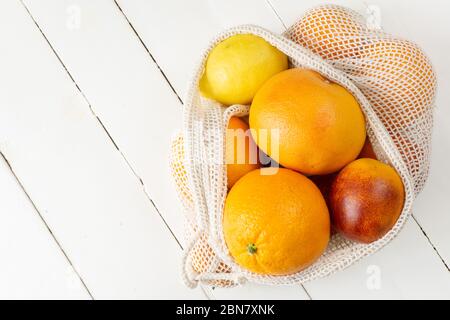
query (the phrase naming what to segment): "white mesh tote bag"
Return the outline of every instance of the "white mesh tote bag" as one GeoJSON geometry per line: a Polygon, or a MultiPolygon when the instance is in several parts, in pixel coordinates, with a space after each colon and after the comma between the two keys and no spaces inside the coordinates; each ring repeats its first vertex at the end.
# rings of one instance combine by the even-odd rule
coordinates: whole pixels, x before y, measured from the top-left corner
{"type": "Polygon", "coordinates": [[[429,168],[431,137],[436,80],[435,74],[427,57],[415,44],[392,36],[380,30],[366,27],[365,19],[356,12],[339,6],[329,5],[311,9],[283,35],[278,35],[257,26],[247,25],[232,28],[217,36],[203,53],[201,60],[192,77],[184,108],[184,125],[182,131],[173,141],[170,164],[186,222],[186,241],[182,269],[183,279],[188,286],[195,287],[198,283],[224,287],[237,285],[249,281],[262,284],[299,284],[334,273],[377,251],[392,240],[399,232],[410,214],[414,198],[422,189],[427,178],[429,168]],[[287,55],[291,66],[315,70],[330,80],[346,88],[358,100],[366,119],[368,136],[379,159],[393,166],[402,178],[406,196],[402,213],[395,226],[381,239],[370,244],[360,244],[345,239],[337,233],[333,235],[325,252],[313,265],[300,272],[285,276],[271,276],[252,273],[238,266],[229,254],[223,237],[222,224],[223,209],[227,191],[225,156],[225,132],[230,116],[247,116],[250,106],[236,105],[225,107],[216,102],[202,97],[198,87],[209,52],[221,41],[235,34],[253,34],[261,37],[287,55]]]}

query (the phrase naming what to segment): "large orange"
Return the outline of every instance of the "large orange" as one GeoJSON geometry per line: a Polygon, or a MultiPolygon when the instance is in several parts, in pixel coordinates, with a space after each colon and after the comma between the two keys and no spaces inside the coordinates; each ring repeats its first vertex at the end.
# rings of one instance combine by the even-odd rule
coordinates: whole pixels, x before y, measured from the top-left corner
{"type": "Polygon", "coordinates": [[[259,168],[260,166],[258,158],[258,150],[250,133],[248,124],[238,117],[231,117],[228,126],[226,141],[226,152],[227,174],[227,185],[229,189],[244,175],[249,172],[259,168]]]}
{"type": "Polygon", "coordinates": [[[307,178],[301,174],[290,170],[281,168],[274,174],[271,168],[264,168],[249,173],[239,180],[228,194],[225,205],[223,221],[224,238],[231,255],[240,266],[256,273],[270,275],[286,275],[298,272],[312,264],[324,251],[328,243],[330,235],[330,220],[328,211],[325,201],[318,188],[307,178]]]}
{"type": "Polygon", "coordinates": [[[326,79],[318,73],[310,70],[297,68],[284,71],[271,78],[264,85],[256,94],[250,109],[250,126],[253,131],[255,140],[260,148],[283,166],[310,175],[321,175],[336,172],[347,164],[356,159],[362,148],[366,137],[365,120],[362,112],[356,99],[343,87],[326,79]],[[269,137],[267,144],[261,137],[264,132],[268,132],[269,137]],[[278,143],[274,143],[274,137],[278,134],[279,139],[278,143]]]}

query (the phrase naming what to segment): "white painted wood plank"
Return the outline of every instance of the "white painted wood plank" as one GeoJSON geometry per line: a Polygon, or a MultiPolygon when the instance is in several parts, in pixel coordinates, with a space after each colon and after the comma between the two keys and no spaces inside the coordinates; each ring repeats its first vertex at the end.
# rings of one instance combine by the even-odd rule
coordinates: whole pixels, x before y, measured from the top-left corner
{"type": "Polygon", "coordinates": [[[137,0],[133,1],[117,0],[118,3],[145,43],[152,54],[180,95],[184,96],[188,80],[195,65],[198,61],[201,53],[211,39],[218,33],[229,27],[244,24],[256,24],[277,32],[282,31],[282,25],[266,3],[260,0],[248,0],[244,1],[234,0],[221,1],[209,0],[197,0],[193,1],[173,0],[157,1],[137,0]]]}
{"type": "MultiPolygon", "coordinates": [[[[301,17],[305,11],[316,6],[323,5],[328,3],[331,4],[342,5],[351,8],[360,12],[364,13],[367,8],[367,2],[362,1],[346,0],[336,0],[332,2],[326,2],[319,0],[298,1],[292,0],[264,0],[270,4],[278,15],[284,25],[288,27],[298,20],[297,19],[301,17]]],[[[372,4],[375,1],[371,1],[372,4]]]]}
{"type": "Polygon", "coordinates": [[[0,63],[0,136],[2,140],[2,150],[47,223],[71,260],[95,298],[203,298],[201,290],[188,290],[182,284],[178,275],[181,250],[142,190],[140,182],[130,173],[130,169],[112,143],[69,77],[20,3],[15,1],[2,2],[0,13],[0,49],[2,56],[0,63]]]}
{"type": "MultiPolygon", "coordinates": [[[[47,5],[41,6],[42,2],[26,1],[27,6],[70,72],[126,158],[143,181],[146,189],[173,231],[180,239],[183,227],[180,208],[167,171],[168,145],[173,132],[181,127],[181,104],[166,83],[164,78],[150,58],[124,18],[120,20],[110,18],[121,16],[120,11],[109,1],[46,1],[47,5]],[[67,9],[81,13],[79,28],[60,28],[68,20],[67,9]]],[[[286,292],[280,297],[301,299],[308,298],[302,287],[286,292]]],[[[248,288],[232,288],[227,294],[233,293],[236,297],[248,297],[248,288]]],[[[280,290],[268,287],[261,290],[260,296],[272,297],[279,294],[280,290]]],[[[206,15],[204,25],[211,21],[207,8],[199,7],[206,15]]],[[[274,14],[264,7],[260,20],[265,20],[268,14],[274,14]]],[[[222,297],[221,290],[212,292],[217,299],[222,297]]],[[[198,48],[191,53],[198,59],[200,52],[198,48]]],[[[208,41],[210,35],[202,35],[201,41],[208,41]]],[[[145,11],[147,4],[140,3],[145,11]]],[[[173,50],[182,50],[176,45],[173,50]]],[[[191,68],[184,65],[184,71],[191,68]]],[[[148,21],[154,17],[147,17],[148,21]]],[[[272,16],[272,21],[277,22],[272,16]]],[[[182,39],[181,33],[178,37],[182,39]]]]}
{"type": "Polygon", "coordinates": [[[133,169],[145,185],[145,189],[179,240],[183,239],[183,222],[181,211],[170,176],[168,164],[170,141],[174,133],[181,128],[181,105],[156,65],[146,51],[113,1],[107,0],[91,1],[87,0],[75,1],[46,0],[42,1],[25,1],[25,3],[89,102],[94,112],[98,116],[133,169]]]}
{"type": "Polygon", "coordinates": [[[0,157],[0,191],[1,195],[0,208],[0,251],[2,255],[0,267],[0,299],[91,299],[79,278],[62,252],[10,170],[4,159],[0,157]]]}
{"type": "Polygon", "coordinates": [[[438,257],[430,248],[417,225],[413,220],[409,220],[398,237],[379,252],[332,276],[305,284],[306,288],[311,295],[313,299],[446,299],[450,299],[450,275],[438,257]]]}
{"type": "MultiPolygon", "coordinates": [[[[243,290],[242,291],[241,293],[243,297],[245,296],[244,292],[249,291],[247,292],[251,292],[251,289],[245,288],[245,287],[241,289],[237,289],[239,290],[243,290]]],[[[225,298],[227,294],[230,294],[228,293],[233,291],[227,291],[227,292],[224,296],[225,298]]],[[[265,292],[264,288],[263,290],[262,288],[262,292],[265,292]]],[[[217,292],[221,291],[222,290],[217,290],[217,292]]],[[[93,106],[94,108],[95,110],[95,105],[93,106]]],[[[216,291],[215,294],[217,294],[216,291]]],[[[220,293],[219,294],[220,296],[220,293]]]]}

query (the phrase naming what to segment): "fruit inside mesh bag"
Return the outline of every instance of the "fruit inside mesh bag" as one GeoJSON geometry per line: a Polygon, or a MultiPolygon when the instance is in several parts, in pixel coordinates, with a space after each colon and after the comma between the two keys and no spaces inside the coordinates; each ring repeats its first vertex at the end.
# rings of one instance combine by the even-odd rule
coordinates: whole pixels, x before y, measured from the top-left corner
{"type": "Polygon", "coordinates": [[[428,174],[429,165],[432,119],[432,109],[434,102],[436,87],[436,75],[428,58],[416,44],[387,34],[380,30],[367,28],[365,18],[358,13],[347,8],[334,5],[327,5],[311,9],[285,33],[290,39],[327,60],[335,67],[345,72],[365,95],[392,138],[407,165],[414,182],[416,195],[422,190],[428,174]]]}
{"type": "MultiPolygon", "coordinates": [[[[387,130],[397,147],[407,166],[414,183],[415,194],[421,191],[426,180],[429,166],[432,114],[436,85],[436,77],[428,58],[415,44],[386,34],[380,30],[374,30],[367,27],[364,17],[355,12],[343,7],[329,5],[315,8],[309,11],[286,32],[285,36],[323,58],[335,68],[344,72],[359,88],[369,101],[373,109],[387,130]]],[[[212,275],[217,277],[207,278],[207,283],[217,286],[231,286],[235,284],[234,278],[222,275],[233,275],[233,270],[219,259],[205,234],[198,235],[193,200],[187,184],[188,179],[184,162],[183,138],[178,136],[173,145],[171,166],[179,194],[186,212],[188,224],[187,231],[189,240],[196,234],[196,238],[189,255],[188,262],[190,271],[194,276],[207,277],[212,275]]],[[[373,135],[374,129],[369,123],[368,134],[370,140],[366,141],[362,154],[372,158],[384,159],[383,149],[373,135]]],[[[239,167],[237,180],[251,169],[248,165],[239,167]]],[[[251,246],[252,251],[258,250],[256,246],[251,246]]],[[[363,135],[359,144],[364,142],[363,135]]]]}
{"type": "MultiPolygon", "coordinates": [[[[194,205],[192,195],[188,187],[188,179],[185,164],[184,137],[179,133],[172,141],[171,150],[170,169],[175,182],[175,185],[179,198],[182,202],[184,208],[188,208],[186,213],[186,225],[187,239],[191,238],[191,235],[195,233],[197,228],[194,213],[194,205]]],[[[225,274],[230,272],[231,268],[222,262],[218,261],[218,258],[209,244],[206,234],[198,238],[193,246],[190,256],[190,264],[192,267],[192,271],[200,275],[206,273],[210,273],[225,274]]],[[[209,283],[212,286],[222,286],[220,287],[235,286],[234,282],[230,280],[210,280],[209,283]]]]}

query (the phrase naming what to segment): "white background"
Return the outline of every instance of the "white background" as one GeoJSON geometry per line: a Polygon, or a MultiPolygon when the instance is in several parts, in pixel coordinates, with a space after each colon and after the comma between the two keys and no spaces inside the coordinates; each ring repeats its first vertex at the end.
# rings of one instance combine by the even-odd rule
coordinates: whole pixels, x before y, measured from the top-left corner
{"type": "Polygon", "coordinates": [[[444,0],[333,1],[353,8],[366,15],[368,6],[379,13],[384,30],[412,40],[421,45],[434,62],[439,78],[431,176],[425,190],[416,201],[414,214],[398,238],[378,253],[333,276],[300,286],[284,287],[268,287],[252,285],[231,289],[185,288],[178,275],[183,231],[181,213],[169,175],[167,163],[169,142],[173,134],[181,125],[181,106],[190,72],[202,49],[213,35],[227,27],[245,23],[257,24],[280,33],[308,8],[324,2],[308,0],[160,0],[3,0],[0,5],[0,151],[2,155],[0,159],[0,298],[73,298],[77,299],[134,298],[237,299],[420,298],[450,298],[450,172],[449,168],[450,148],[450,35],[449,2],[444,0]]]}

